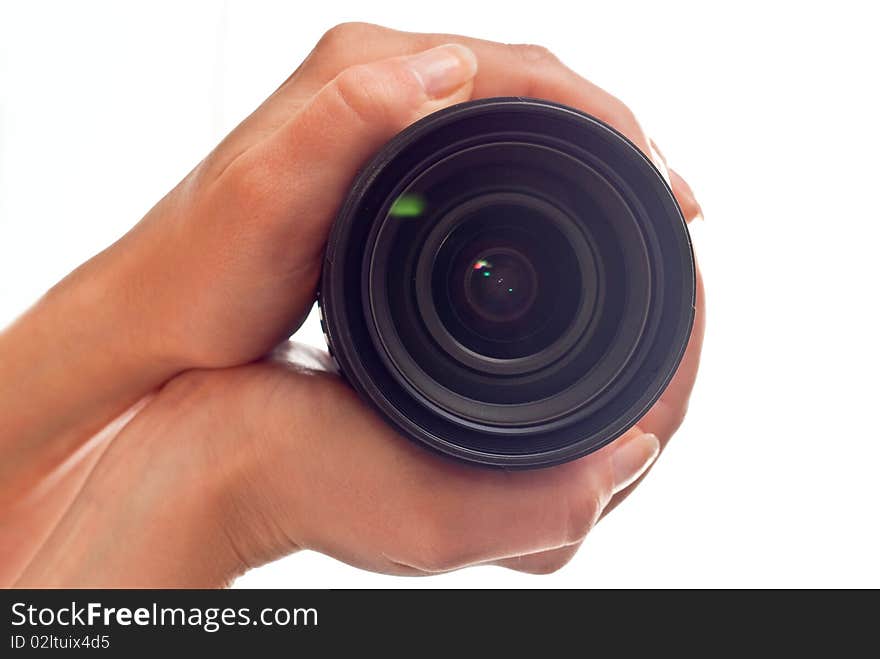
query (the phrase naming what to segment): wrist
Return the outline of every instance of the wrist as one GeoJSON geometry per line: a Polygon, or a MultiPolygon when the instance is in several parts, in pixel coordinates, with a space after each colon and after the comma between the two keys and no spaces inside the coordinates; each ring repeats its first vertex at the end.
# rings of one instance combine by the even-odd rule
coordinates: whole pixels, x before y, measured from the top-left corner
{"type": "Polygon", "coordinates": [[[114,272],[112,255],[104,252],[85,264],[48,291],[38,302],[0,335],[0,416],[4,421],[0,444],[6,459],[0,466],[0,498],[42,478],[63,462],[79,445],[127,407],[173,374],[176,367],[172,360],[158,352],[143,337],[144,322],[130,313],[126,298],[131,296],[114,272]]]}
{"type": "Polygon", "coordinates": [[[209,392],[184,381],[182,387],[173,381],[145,405],[116,436],[61,519],[17,581],[17,587],[218,587],[227,585],[246,569],[225,533],[221,492],[225,476],[214,470],[210,442],[221,438],[214,408],[204,394],[209,392]]]}

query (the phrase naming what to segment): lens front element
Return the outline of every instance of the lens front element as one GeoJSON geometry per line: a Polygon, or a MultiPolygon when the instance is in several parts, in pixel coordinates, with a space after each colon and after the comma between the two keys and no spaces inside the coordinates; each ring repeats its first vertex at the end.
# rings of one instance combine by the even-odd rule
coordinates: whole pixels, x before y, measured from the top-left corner
{"type": "Polygon", "coordinates": [[[537,273],[528,259],[517,249],[510,247],[495,247],[480,252],[478,258],[465,260],[469,265],[464,268],[463,286],[464,296],[467,303],[467,312],[474,313],[489,323],[508,324],[522,317],[532,306],[537,295],[538,286],[537,273]]]}
{"type": "Polygon", "coordinates": [[[577,316],[585,290],[581,275],[581,267],[568,236],[558,227],[574,224],[559,209],[536,197],[514,192],[484,192],[447,211],[429,234],[419,258],[420,266],[417,277],[430,276],[431,298],[418,298],[427,329],[454,359],[460,357],[461,351],[490,359],[517,359],[538,353],[559,339],[577,316]],[[433,322],[435,317],[440,318],[440,326],[433,322]]]}

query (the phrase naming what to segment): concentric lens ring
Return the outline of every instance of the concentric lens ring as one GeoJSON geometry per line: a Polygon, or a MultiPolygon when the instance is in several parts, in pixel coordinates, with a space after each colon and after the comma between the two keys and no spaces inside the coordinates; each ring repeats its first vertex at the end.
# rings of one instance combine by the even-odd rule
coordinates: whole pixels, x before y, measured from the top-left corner
{"type": "Polygon", "coordinates": [[[532,372],[539,366],[551,363],[566,353],[579,338],[583,337],[598,298],[596,267],[592,250],[586,237],[562,211],[539,198],[519,193],[497,192],[473,198],[450,210],[432,229],[421,250],[415,275],[415,293],[419,311],[432,337],[443,350],[457,361],[471,368],[498,375],[510,375],[532,372]],[[446,240],[467,217],[477,210],[503,203],[514,204],[537,211],[551,227],[559,231],[561,238],[576,246],[572,252],[580,270],[579,290],[584,293],[572,315],[572,319],[563,329],[568,331],[540,350],[521,356],[505,359],[479,353],[458,341],[439,315],[433,292],[432,280],[435,270],[438,253],[446,240]]]}

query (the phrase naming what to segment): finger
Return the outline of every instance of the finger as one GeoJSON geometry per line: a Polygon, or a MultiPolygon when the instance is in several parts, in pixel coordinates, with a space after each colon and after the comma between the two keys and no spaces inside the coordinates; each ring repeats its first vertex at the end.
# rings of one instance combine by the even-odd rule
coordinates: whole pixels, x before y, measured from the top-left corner
{"type": "MultiPolygon", "coordinates": [[[[563,567],[572,559],[579,549],[583,541],[579,540],[570,544],[543,551],[521,555],[506,557],[486,563],[518,571],[533,574],[546,574],[557,571],[563,567]]],[[[636,438],[636,445],[630,445],[628,450],[647,448],[651,451],[659,449],[659,443],[655,446],[651,445],[657,440],[645,435],[638,427],[634,427],[629,430],[618,440],[618,444],[623,445],[636,438]]],[[[629,461],[633,466],[633,471],[612,487],[613,492],[612,496],[625,489],[638,479],[649,469],[651,460],[648,466],[640,466],[639,462],[644,458],[639,457],[629,461]]]]}
{"type": "Polygon", "coordinates": [[[652,154],[652,159],[668,182],[681,208],[685,220],[689,223],[696,219],[702,219],[702,210],[690,186],[678,173],[668,167],[667,159],[654,140],[650,139],[649,143],[652,154]]]}
{"type": "Polygon", "coordinates": [[[553,469],[511,472],[473,467],[434,455],[394,432],[335,377],[301,374],[287,369],[270,388],[272,396],[259,395],[253,404],[261,411],[241,436],[259,439],[259,449],[251,451],[240,437],[228,449],[236,476],[227,493],[231,500],[224,510],[245,510],[247,515],[223,515],[228,533],[250,566],[284,554],[293,546],[315,549],[368,569],[398,573],[437,572],[569,546],[583,539],[614,492],[626,487],[645,470],[659,450],[658,440],[651,436],[629,436],[585,458],[553,469]],[[268,533],[256,522],[268,519],[284,533],[268,533]]]}
{"type": "Polygon", "coordinates": [[[595,116],[618,129],[650,156],[649,144],[642,127],[625,104],[604,90],[573,72],[544,48],[527,44],[509,45],[455,35],[408,33],[368,24],[356,23],[337,26],[326,34],[306,60],[288,80],[233,132],[218,151],[218,157],[225,162],[283,124],[309,99],[346,68],[396,56],[409,55],[447,43],[459,43],[475,52],[481,68],[474,81],[473,98],[485,98],[498,96],[533,96],[555,101],[575,107],[595,116]]]}
{"type": "Polygon", "coordinates": [[[488,478],[474,491],[472,487],[456,488],[445,493],[450,510],[457,511],[454,516],[441,518],[442,537],[466,539],[465,543],[456,546],[455,541],[444,549],[441,543],[440,563],[417,563],[412,566],[427,572],[441,572],[483,563],[519,562],[522,568],[544,564],[546,570],[552,566],[553,559],[574,551],[591,529],[612,496],[630,485],[647,469],[659,452],[659,442],[654,436],[639,433],[621,439],[613,445],[573,463],[547,471],[518,472],[502,478],[488,478]],[[521,559],[526,555],[533,556],[530,560],[521,559]]]}
{"type": "Polygon", "coordinates": [[[480,71],[474,82],[474,99],[501,96],[532,96],[553,100],[579,108],[613,125],[635,142],[645,153],[649,153],[649,145],[641,127],[627,107],[618,99],[596,85],[576,74],[545,48],[529,44],[505,44],[452,34],[410,33],[362,23],[339,25],[325,34],[307,63],[279,89],[276,100],[281,106],[290,98],[295,99],[304,91],[315,90],[335,76],[339,68],[394,55],[410,54],[445,43],[460,43],[471,49],[480,61],[480,71]]]}
{"type": "Polygon", "coordinates": [[[350,22],[338,25],[327,31],[308,55],[285,81],[250,115],[244,119],[226,139],[221,147],[226,150],[233,150],[236,145],[240,154],[246,146],[254,144],[262,137],[278,128],[327,83],[348,67],[397,56],[412,54],[441,44],[395,50],[381,47],[384,38],[401,33],[381,26],[365,23],[350,22]]]}
{"type": "MultiPolygon", "coordinates": [[[[329,82],[304,106],[269,138],[240,157],[225,170],[217,184],[224,203],[240,209],[242,217],[274,218],[291,230],[290,239],[303,246],[305,254],[297,254],[310,265],[320,254],[330,222],[354,175],[368,157],[397,132],[420,117],[446,106],[469,98],[478,63],[472,52],[461,45],[443,45],[414,55],[391,58],[347,68],[329,82]]],[[[279,248],[287,252],[289,244],[281,234],[279,248]]]]}
{"type": "MultiPolygon", "coordinates": [[[[394,54],[414,52],[444,43],[459,43],[468,47],[475,53],[480,63],[480,70],[474,81],[473,98],[484,98],[503,96],[526,96],[542,98],[576,107],[595,116],[618,129],[647,154],[650,150],[645,133],[633,114],[624,103],[603,89],[572,71],[547,49],[530,44],[505,44],[456,35],[400,32],[379,27],[359,25],[341,27],[324,43],[323,52],[332,52],[332,57],[314,57],[315,67],[304,68],[300,78],[291,82],[289,93],[295,96],[300,85],[305,88],[320,84],[332,73],[332,65],[319,66],[319,62],[340,61],[351,64],[365,57],[384,57],[394,54]],[[354,49],[345,46],[358,39],[363,45],[354,49]]],[[[283,92],[278,99],[283,102],[283,92]]]]}

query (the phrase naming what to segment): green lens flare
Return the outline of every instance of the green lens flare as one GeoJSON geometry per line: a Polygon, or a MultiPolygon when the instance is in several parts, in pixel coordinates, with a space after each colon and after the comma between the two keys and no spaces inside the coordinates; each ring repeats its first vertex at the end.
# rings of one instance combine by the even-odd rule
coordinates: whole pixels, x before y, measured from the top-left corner
{"type": "Polygon", "coordinates": [[[393,203],[390,209],[389,214],[393,217],[412,218],[421,216],[425,209],[425,201],[421,196],[412,194],[410,195],[404,194],[397,198],[393,203]]]}

